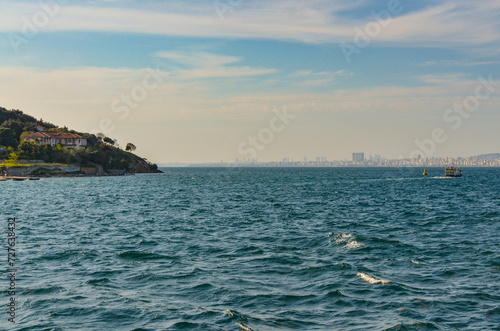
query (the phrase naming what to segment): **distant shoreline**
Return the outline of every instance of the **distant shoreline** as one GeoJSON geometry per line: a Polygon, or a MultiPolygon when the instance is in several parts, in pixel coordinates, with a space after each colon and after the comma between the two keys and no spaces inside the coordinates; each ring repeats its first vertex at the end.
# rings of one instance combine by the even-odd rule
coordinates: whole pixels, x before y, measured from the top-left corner
{"type": "Polygon", "coordinates": [[[294,165],[239,165],[229,164],[225,165],[215,164],[189,164],[180,166],[176,165],[159,165],[158,168],[168,168],[172,169],[179,168],[387,168],[391,168],[395,169],[400,168],[427,168],[431,169],[436,168],[444,168],[448,166],[454,166],[462,168],[500,168],[500,165],[487,166],[475,165],[464,165],[466,166],[458,165],[435,165],[431,166],[419,165],[397,166],[386,166],[364,165],[359,165],[343,166],[339,165],[333,166],[321,166],[323,165],[316,166],[294,165]]]}

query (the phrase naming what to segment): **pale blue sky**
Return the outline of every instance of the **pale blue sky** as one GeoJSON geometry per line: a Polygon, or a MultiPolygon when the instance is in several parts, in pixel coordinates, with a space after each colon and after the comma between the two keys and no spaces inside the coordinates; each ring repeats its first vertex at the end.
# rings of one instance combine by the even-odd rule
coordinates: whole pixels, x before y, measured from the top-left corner
{"type": "Polygon", "coordinates": [[[479,90],[489,95],[479,100],[473,111],[446,113],[456,105],[461,105],[475,95],[481,77],[500,81],[500,0],[488,0],[475,3],[468,1],[339,1],[335,0],[285,1],[220,0],[216,1],[84,1],[56,0],[36,1],[0,1],[0,106],[19,109],[52,122],[84,131],[101,131],[125,145],[129,140],[137,145],[138,153],[155,162],[198,162],[240,159],[251,156],[263,161],[287,157],[298,159],[325,156],[329,159],[349,158],[356,151],[393,157],[407,156],[420,147],[414,142],[429,139],[436,128],[442,129],[448,138],[432,151],[431,156],[462,156],[499,151],[500,138],[500,85],[479,90]],[[268,135],[275,108],[296,115],[283,128],[268,135]],[[355,44],[355,39],[360,31],[365,31],[367,42],[355,44]],[[253,147],[248,137],[257,137],[260,148],[253,147]],[[346,57],[345,50],[354,51],[346,57]]]}

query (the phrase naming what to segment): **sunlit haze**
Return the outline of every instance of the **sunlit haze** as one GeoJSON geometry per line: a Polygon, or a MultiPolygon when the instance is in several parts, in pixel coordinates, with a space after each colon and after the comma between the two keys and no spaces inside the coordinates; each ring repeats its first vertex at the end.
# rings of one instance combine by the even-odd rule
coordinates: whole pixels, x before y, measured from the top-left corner
{"type": "Polygon", "coordinates": [[[260,161],[325,157],[330,160],[351,158],[354,151],[381,155],[390,158],[407,157],[420,148],[423,156],[466,156],[499,152],[500,130],[500,46],[500,1],[351,1],[329,0],[303,1],[118,1],[52,1],[0,1],[0,107],[20,110],[58,125],[85,132],[102,132],[124,146],[130,141],[137,146],[137,153],[156,163],[185,162],[189,163],[231,161],[237,159],[254,158],[260,161]],[[418,146],[432,140],[435,147],[427,153],[418,146]]]}

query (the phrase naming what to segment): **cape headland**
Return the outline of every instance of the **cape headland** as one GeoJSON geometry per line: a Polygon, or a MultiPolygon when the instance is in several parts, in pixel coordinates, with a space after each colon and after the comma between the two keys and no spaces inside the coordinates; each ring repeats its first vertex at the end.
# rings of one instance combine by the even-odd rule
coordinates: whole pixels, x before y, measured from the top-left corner
{"type": "Polygon", "coordinates": [[[123,175],[141,173],[161,173],[156,165],[133,153],[137,149],[133,143],[127,143],[125,149],[121,149],[117,141],[102,134],[93,134],[71,130],[66,127],[61,127],[26,114],[19,110],[10,110],[0,107],[0,169],[2,175],[23,176],[60,176],[123,175]]]}

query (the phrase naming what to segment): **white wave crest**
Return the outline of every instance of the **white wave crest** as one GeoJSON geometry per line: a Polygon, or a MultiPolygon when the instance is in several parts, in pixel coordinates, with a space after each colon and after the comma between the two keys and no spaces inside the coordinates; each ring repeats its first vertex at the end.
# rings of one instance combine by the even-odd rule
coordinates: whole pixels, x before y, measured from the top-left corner
{"type": "Polygon", "coordinates": [[[349,242],[344,246],[349,249],[354,249],[358,248],[362,246],[362,244],[354,240],[349,242]]]}
{"type": "Polygon", "coordinates": [[[348,241],[352,238],[353,238],[353,235],[349,233],[347,234],[338,234],[335,239],[335,243],[338,245],[348,241]]]}
{"type": "Polygon", "coordinates": [[[245,326],[240,323],[234,323],[239,326],[240,326],[241,329],[239,330],[244,331],[252,331],[251,329],[245,326]]]}
{"type": "Polygon", "coordinates": [[[340,245],[345,244],[344,248],[349,249],[355,249],[363,246],[363,244],[355,240],[356,239],[354,235],[349,233],[345,234],[339,233],[335,235],[335,243],[336,245],[340,245]]]}
{"type": "Polygon", "coordinates": [[[388,284],[392,282],[389,280],[383,279],[379,279],[364,273],[358,272],[357,275],[359,277],[363,280],[371,284],[375,284],[379,283],[384,284],[388,284]]]}

